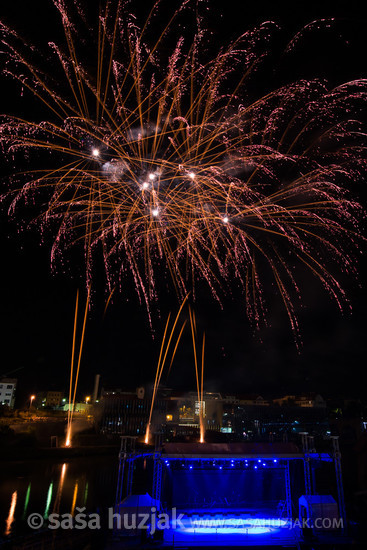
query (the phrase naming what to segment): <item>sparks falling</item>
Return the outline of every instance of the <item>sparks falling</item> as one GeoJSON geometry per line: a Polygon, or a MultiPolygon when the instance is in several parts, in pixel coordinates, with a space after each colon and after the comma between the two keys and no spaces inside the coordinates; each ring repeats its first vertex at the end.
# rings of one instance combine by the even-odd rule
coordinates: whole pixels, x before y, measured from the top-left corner
{"type": "Polygon", "coordinates": [[[10,159],[27,163],[28,168],[12,178],[10,211],[31,198],[40,209],[47,203],[38,220],[57,229],[51,259],[56,263],[72,243],[84,242],[88,287],[95,256],[102,250],[109,288],[131,276],[148,309],[159,296],[157,280],[166,272],[182,300],[198,280],[206,282],[218,301],[227,287],[239,287],[243,293],[248,317],[257,325],[266,315],[262,280],[265,271],[271,272],[274,287],[283,300],[294,332],[298,332],[293,300],[300,295],[295,272],[297,264],[310,270],[342,308],[345,297],[332,265],[353,273],[353,242],[358,231],[359,205],[348,195],[348,187],[365,169],[365,134],[359,117],[367,96],[366,80],[348,82],[333,88],[318,80],[293,82],[255,99],[246,87],[269,52],[274,25],[266,22],[218,51],[205,27],[206,2],[186,0],[164,20],[157,1],[141,29],[128,1],[106,1],[94,26],[89,26],[80,1],[53,0],[61,18],[66,44],[50,43],[46,69],[42,70],[42,55],[35,66],[36,48],[28,47],[11,29],[1,25],[3,50],[6,58],[5,73],[42,104],[43,120],[2,116],[0,131],[3,148],[10,159]],[[195,34],[183,31],[182,17],[190,17],[195,34]]]}

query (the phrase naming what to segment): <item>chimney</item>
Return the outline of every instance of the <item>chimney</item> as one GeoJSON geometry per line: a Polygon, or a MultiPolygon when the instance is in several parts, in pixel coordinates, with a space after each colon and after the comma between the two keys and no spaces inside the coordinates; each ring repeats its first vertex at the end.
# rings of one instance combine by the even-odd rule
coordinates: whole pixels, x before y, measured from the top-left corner
{"type": "Polygon", "coordinates": [[[100,374],[96,374],[95,379],[93,395],[93,401],[92,399],[93,404],[95,404],[97,400],[98,396],[99,385],[100,381],[100,374]]]}

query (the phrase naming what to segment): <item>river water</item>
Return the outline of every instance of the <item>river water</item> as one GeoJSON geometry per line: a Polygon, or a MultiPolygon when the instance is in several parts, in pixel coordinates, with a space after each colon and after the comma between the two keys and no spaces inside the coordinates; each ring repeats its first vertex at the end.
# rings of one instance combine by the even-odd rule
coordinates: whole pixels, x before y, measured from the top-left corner
{"type": "Polygon", "coordinates": [[[29,535],[32,531],[28,525],[27,520],[31,514],[39,514],[42,518],[46,518],[52,513],[75,513],[76,508],[85,508],[87,513],[98,512],[102,514],[110,507],[114,505],[118,470],[118,456],[75,458],[67,461],[55,460],[20,461],[10,463],[6,462],[0,463],[0,543],[21,535],[29,535]]]}

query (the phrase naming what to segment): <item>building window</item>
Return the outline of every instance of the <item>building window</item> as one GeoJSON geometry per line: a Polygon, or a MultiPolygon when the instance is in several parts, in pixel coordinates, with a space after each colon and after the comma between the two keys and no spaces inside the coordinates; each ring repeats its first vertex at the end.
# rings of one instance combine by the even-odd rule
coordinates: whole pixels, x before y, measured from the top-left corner
{"type": "Polygon", "coordinates": [[[199,417],[201,412],[204,417],[205,417],[205,401],[195,401],[195,415],[199,417]]]}

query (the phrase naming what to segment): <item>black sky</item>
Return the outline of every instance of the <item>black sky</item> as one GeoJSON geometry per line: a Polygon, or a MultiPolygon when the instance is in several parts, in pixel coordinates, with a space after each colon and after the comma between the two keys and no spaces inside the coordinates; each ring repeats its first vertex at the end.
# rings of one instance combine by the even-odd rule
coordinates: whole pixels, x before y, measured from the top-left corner
{"type": "MultiPolygon", "coordinates": [[[[223,310],[203,291],[196,306],[199,327],[206,332],[207,348],[206,388],[217,391],[234,391],[276,394],[306,391],[318,391],[325,395],[350,395],[364,397],[367,380],[365,363],[367,324],[366,260],[359,265],[361,287],[351,280],[344,281],[354,313],[342,316],[318,283],[309,275],[302,275],[303,303],[298,312],[303,344],[299,354],[279,297],[269,294],[269,326],[255,334],[246,319],[243,304],[229,298],[224,299],[223,310]]],[[[19,406],[30,392],[51,389],[66,389],[68,381],[75,296],[78,287],[85,300],[85,288],[81,282],[77,255],[71,255],[69,265],[51,274],[49,243],[41,247],[38,228],[32,227],[20,233],[16,221],[8,219],[6,211],[2,208],[0,222],[1,293],[0,300],[0,375],[22,368],[12,375],[19,378],[19,406]]],[[[281,45],[304,25],[317,18],[336,17],[332,31],[312,34],[293,59],[277,66],[279,82],[306,77],[326,77],[333,83],[367,76],[366,44],[367,22],[362,13],[362,3],[357,1],[309,2],[245,2],[241,0],[226,0],[225,2],[211,1],[210,26],[220,41],[232,37],[263,21],[274,20],[282,27],[279,40],[281,45]],[[224,16],[219,19],[220,9],[224,16]]],[[[168,311],[176,312],[178,303],[172,296],[162,300],[159,312],[152,313],[156,331],[154,340],[144,305],[140,305],[131,287],[127,287],[124,297],[115,296],[104,318],[103,312],[106,295],[100,283],[93,296],[93,305],[89,314],[80,385],[81,396],[92,391],[94,373],[102,373],[103,385],[131,388],[153,379],[163,327],[168,311]]],[[[22,33],[41,42],[60,36],[51,0],[14,0],[0,3],[0,16],[22,33]]],[[[167,385],[177,388],[193,387],[194,377],[190,341],[187,336],[180,348],[167,385]]],[[[14,102],[14,86],[2,82],[2,111],[16,110],[19,97],[14,102]]],[[[365,182],[356,182],[356,192],[362,201],[366,202],[365,182]]]]}

